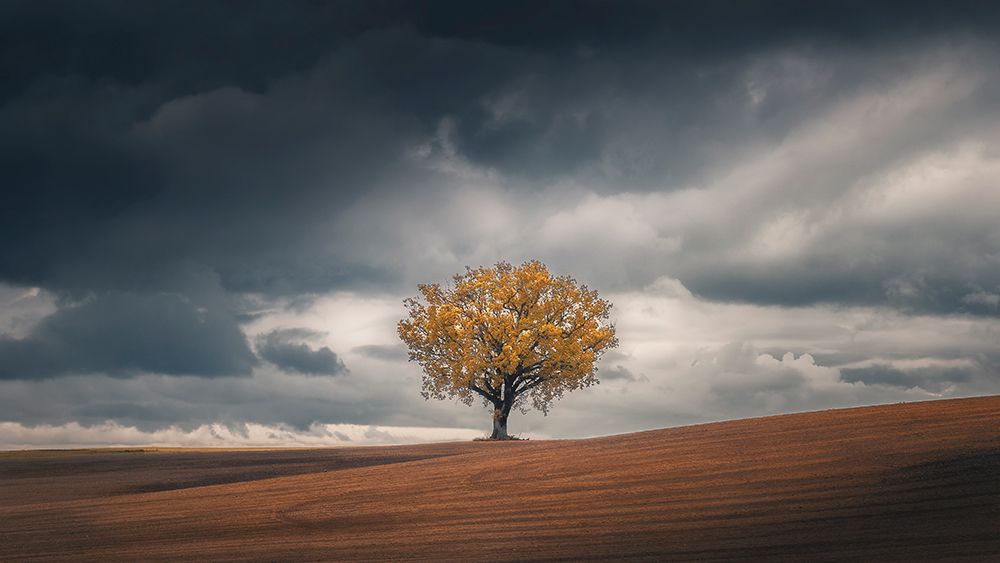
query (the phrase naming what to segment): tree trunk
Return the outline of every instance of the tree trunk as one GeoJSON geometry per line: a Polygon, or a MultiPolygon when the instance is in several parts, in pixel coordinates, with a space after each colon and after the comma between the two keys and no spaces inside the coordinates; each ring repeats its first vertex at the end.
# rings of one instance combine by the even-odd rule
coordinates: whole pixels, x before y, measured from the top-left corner
{"type": "Polygon", "coordinates": [[[503,405],[495,408],[493,416],[493,432],[489,439],[496,440],[506,440],[511,438],[507,433],[507,423],[510,407],[506,405],[503,405]]]}

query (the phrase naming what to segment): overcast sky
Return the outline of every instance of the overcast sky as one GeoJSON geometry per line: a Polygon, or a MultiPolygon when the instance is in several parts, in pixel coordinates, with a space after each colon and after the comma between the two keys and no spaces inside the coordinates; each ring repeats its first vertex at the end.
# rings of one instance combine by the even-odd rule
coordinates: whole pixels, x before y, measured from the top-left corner
{"type": "Polygon", "coordinates": [[[421,399],[418,366],[408,363],[394,330],[417,283],[444,281],[466,267],[539,258],[558,274],[570,274],[612,300],[621,345],[601,363],[599,386],[568,395],[548,414],[513,415],[510,431],[533,437],[580,437],[783,412],[1000,393],[1000,12],[988,2],[479,2],[235,3],[35,2],[0,2],[0,448],[111,444],[266,445],[387,443],[468,438],[486,433],[491,418],[484,408],[421,399]]]}

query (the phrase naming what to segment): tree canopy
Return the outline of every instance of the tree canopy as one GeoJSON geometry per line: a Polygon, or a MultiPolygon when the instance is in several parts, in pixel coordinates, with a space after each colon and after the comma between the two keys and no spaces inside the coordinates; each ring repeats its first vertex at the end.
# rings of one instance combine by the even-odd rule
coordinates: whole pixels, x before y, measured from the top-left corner
{"type": "Polygon", "coordinates": [[[405,301],[409,315],[398,323],[398,334],[409,349],[409,357],[423,368],[423,397],[440,399],[454,397],[470,405],[477,397],[494,409],[494,439],[506,439],[507,416],[512,408],[526,410],[529,405],[547,413],[552,402],[567,391],[587,387],[597,382],[595,363],[605,351],[618,345],[614,327],[609,320],[612,304],[600,298],[597,293],[567,276],[553,276],[542,262],[530,261],[517,267],[502,261],[491,268],[467,269],[466,273],[454,275],[451,287],[442,287],[438,284],[422,284],[418,286],[423,299],[411,298],[405,301]]]}

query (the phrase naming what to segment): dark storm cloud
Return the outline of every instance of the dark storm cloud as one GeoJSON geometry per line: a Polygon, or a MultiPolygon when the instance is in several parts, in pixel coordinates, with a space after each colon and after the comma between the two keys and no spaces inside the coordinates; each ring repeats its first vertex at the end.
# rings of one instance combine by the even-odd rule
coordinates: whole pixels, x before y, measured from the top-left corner
{"type": "Polygon", "coordinates": [[[642,374],[637,375],[631,370],[621,364],[632,359],[631,355],[615,350],[611,350],[603,354],[598,371],[598,379],[602,381],[621,381],[628,382],[649,381],[648,377],[642,374]]]}
{"type": "Polygon", "coordinates": [[[191,1],[137,6],[122,1],[49,2],[44,5],[26,0],[5,3],[0,9],[6,76],[3,93],[18,92],[42,73],[112,79],[124,83],[139,83],[168,75],[179,94],[233,84],[260,91],[271,77],[308,69],[332,50],[369,30],[395,26],[410,26],[426,37],[453,38],[544,51],[572,50],[583,46],[625,48],[632,46],[657,47],[695,56],[752,48],[797,37],[827,37],[854,41],[877,40],[889,35],[922,35],[944,29],[984,29],[995,25],[996,7],[989,1],[954,2],[812,2],[807,5],[784,1],[745,3],[724,0],[703,2],[592,1],[473,3],[457,1],[425,3],[393,1],[310,3],[232,2],[216,5],[191,1]]]}
{"type": "Polygon", "coordinates": [[[304,342],[322,337],[323,333],[306,329],[293,329],[277,329],[257,337],[256,344],[258,354],[262,358],[284,370],[309,375],[336,375],[346,371],[345,365],[329,347],[325,346],[315,349],[304,342]]]}
{"type": "Polygon", "coordinates": [[[904,370],[881,364],[877,364],[862,368],[842,368],[840,372],[842,380],[850,383],[861,382],[867,385],[881,385],[906,389],[917,387],[932,392],[938,393],[957,383],[964,383],[972,380],[972,375],[968,369],[933,367],[916,368],[904,370]]]}
{"type": "MultiPolygon", "coordinates": [[[[982,291],[978,284],[984,280],[1000,280],[1000,265],[984,260],[980,271],[963,270],[960,265],[961,257],[955,256],[954,265],[948,257],[942,256],[938,267],[941,271],[931,276],[916,274],[911,277],[900,277],[899,273],[911,270],[907,263],[869,264],[853,262],[846,255],[824,259],[805,259],[770,265],[769,269],[759,266],[746,266],[720,272],[718,268],[707,268],[688,277],[688,284],[699,295],[707,299],[793,306],[803,306],[826,302],[873,306],[888,305],[899,310],[916,313],[961,314],[996,316],[999,310],[995,304],[996,294],[982,291]]],[[[988,255],[989,246],[979,250],[988,255]]]]}
{"type": "Polygon", "coordinates": [[[366,357],[383,361],[394,362],[406,361],[408,357],[406,349],[403,345],[363,345],[352,348],[351,351],[366,357]]]}
{"type": "Polygon", "coordinates": [[[77,305],[65,306],[44,320],[22,339],[0,336],[0,379],[35,379],[72,374],[99,372],[123,377],[146,372],[207,377],[248,374],[256,361],[236,323],[225,311],[204,308],[177,294],[153,294],[109,293],[77,305]]]}
{"type": "MultiPolygon", "coordinates": [[[[286,294],[393,280],[396,273],[326,255],[316,243],[331,215],[357,198],[378,190],[420,190],[442,182],[400,160],[405,151],[434,133],[444,117],[454,122],[452,142],[465,158],[530,183],[577,174],[597,175],[622,186],[656,186],[694,174],[712,158],[705,146],[748,139],[732,96],[743,95],[743,60],[755,51],[800,41],[890,42],[950,32],[977,33],[996,22],[988,5],[905,4],[905,8],[856,4],[761,4],[605,3],[500,4],[379,2],[320,4],[234,3],[221,8],[194,2],[144,7],[114,2],[49,4],[6,3],[2,20],[4,84],[0,144],[7,196],[0,221],[1,277],[10,282],[77,291],[107,287],[141,289],[181,265],[216,273],[225,288],[286,294]]],[[[770,96],[771,112],[791,114],[753,130],[779,136],[810,104],[783,109],[780,96],[770,96]]],[[[832,96],[870,70],[847,69],[848,75],[819,85],[832,96]]]]}
{"type": "Polygon", "coordinates": [[[599,379],[611,381],[617,380],[630,382],[641,381],[641,380],[648,381],[646,377],[641,375],[637,376],[629,369],[621,365],[615,365],[614,367],[608,368],[604,368],[599,371],[599,379]]]}

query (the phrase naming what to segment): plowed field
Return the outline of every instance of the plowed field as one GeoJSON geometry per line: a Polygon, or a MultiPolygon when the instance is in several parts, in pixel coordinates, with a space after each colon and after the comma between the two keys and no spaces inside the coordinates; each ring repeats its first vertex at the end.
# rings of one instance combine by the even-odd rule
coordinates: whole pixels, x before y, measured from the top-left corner
{"type": "Polygon", "coordinates": [[[832,560],[1000,560],[1000,396],[828,411],[725,422],[582,440],[454,443],[411,446],[249,451],[187,450],[89,450],[46,452],[0,452],[0,560],[423,560],[642,559],[662,561],[752,559],[775,561],[832,560]]]}

